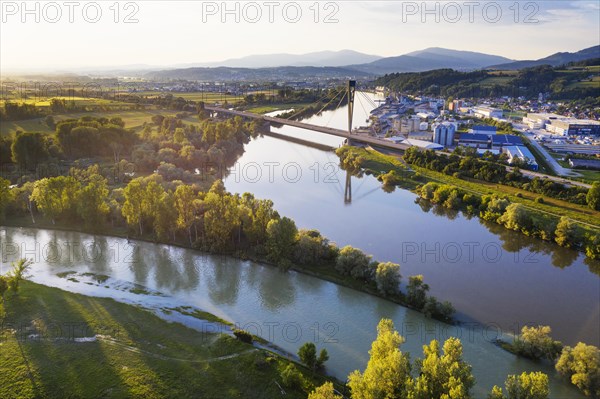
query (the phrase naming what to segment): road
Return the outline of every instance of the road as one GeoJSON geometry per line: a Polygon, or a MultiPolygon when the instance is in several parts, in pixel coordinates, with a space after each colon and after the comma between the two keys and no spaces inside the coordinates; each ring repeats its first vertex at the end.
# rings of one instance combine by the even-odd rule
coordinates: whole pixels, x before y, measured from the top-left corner
{"type": "Polygon", "coordinates": [[[513,126],[515,130],[519,131],[527,137],[531,143],[538,151],[542,155],[546,161],[551,167],[556,174],[560,176],[571,176],[576,177],[581,175],[577,173],[568,168],[562,167],[556,160],[556,159],[549,154],[544,146],[534,139],[535,134],[532,133],[527,130],[527,126],[525,125],[514,123],[513,126]]]}

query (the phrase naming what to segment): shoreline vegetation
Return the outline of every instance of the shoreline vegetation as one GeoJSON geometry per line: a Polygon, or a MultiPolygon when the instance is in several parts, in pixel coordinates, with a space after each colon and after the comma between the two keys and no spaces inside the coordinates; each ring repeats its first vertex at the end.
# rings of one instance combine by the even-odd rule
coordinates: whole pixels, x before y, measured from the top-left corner
{"type": "MultiPolygon", "coordinates": [[[[502,184],[502,180],[490,178],[491,182],[482,181],[465,175],[466,165],[463,172],[453,172],[452,168],[444,168],[441,157],[432,152],[407,151],[402,160],[390,155],[386,155],[371,149],[344,146],[336,151],[343,168],[354,175],[371,174],[383,183],[384,190],[391,191],[396,187],[408,189],[419,195],[419,200],[425,200],[448,209],[462,212],[469,217],[478,216],[483,220],[493,222],[511,230],[565,247],[575,249],[585,253],[587,259],[594,260],[600,259],[600,235],[594,223],[600,219],[600,212],[567,201],[570,195],[585,200],[586,195],[573,188],[573,194],[553,186],[542,193],[536,182],[526,186],[510,186],[502,184]],[[444,174],[437,171],[440,167],[444,169],[444,174]],[[557,199],[553,196],[558,194],[563,198],[557,199]]],[[[468,163],[474,159],[456,157],[456,161],[448,158],[447,163],[453,162],[468,163]]],[[[521,177],[518,171],[509,177],[520,181],[521,177]]],[[[481,172],[481,165],[475,164],[471,167],[481,172]]],[[[498,174],[502,167],[491,166],[498,174]]],[[[592,272],[599,274],[600,270],[591,267],[592,272]]]]}

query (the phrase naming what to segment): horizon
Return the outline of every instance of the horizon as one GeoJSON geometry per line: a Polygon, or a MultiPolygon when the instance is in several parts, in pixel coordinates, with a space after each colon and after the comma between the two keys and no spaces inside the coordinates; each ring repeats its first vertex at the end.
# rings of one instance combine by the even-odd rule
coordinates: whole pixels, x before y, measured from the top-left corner
{"type": "Polygon", "coordinates": [[[309,4],[301,2],[278,2],[280,8],[270,9],[260,2],[230,2],[224,9],[219,2],[155,2],[151,1],[117,2],[119,10],[104,3],[97,10],[94,2],[80,2],[80,7],[72,10],[53,2],[31,2],[24,8],[18,2],[2,2],[0,34],[0,70],[6,73],[35,71],[46,72],[70,72],[79,69],[103,69],[141,65],[150,67],[171,68],[189,64],[206,64],[259,55],[285,54],[298,55],[326,51],[352,50],[363,54],[392,57],[434,47],[502,56],[514,60],[535,60],[559,52],[574,52],[598,45],[597,33],[600,29],[596,11],[600,11],[597,1],[583,1],[531,2],[517,2],[518,14],[513,3],[482,1],[473,10],[467,7],[468,2],[430,2],[422,8],[419,2],[322,2],[309,4]],[[401,41],[408,34],[411,40],[401,41]]]}

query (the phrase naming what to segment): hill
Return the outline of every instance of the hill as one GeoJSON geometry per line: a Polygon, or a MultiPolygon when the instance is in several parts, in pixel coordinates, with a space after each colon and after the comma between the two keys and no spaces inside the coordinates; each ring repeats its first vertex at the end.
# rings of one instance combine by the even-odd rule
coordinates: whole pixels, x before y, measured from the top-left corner
{"type": "Polygon", "coordinates": [[[251,55],[245,57],[230,59],[223,61],[200,64],[184,65],[180,65],[177,67],[221,67],[244,68],[267,68],[285,66],[304,66],[327,67],[340,67],[345,65],[367,63],[383,58],[379,56],[366,54],[351,50],[342,50],[338,51],[324,51],[301,54],[287,54],[289,53],[275,54],[251,55]]]}
{"type": "Polygon", "coordinates": [[[430,48],[394,57],[387,57],[365,64],[348,66],[348,68],[374,74],[385,74],[397,72],[420,72],[430,70],[445,68],[449,68],[459,70],[472,70],[484,68],[492,64],[505,63],[512,60],[499,56],[475,52],[454,50],[441,48],[430,48]]]}
{"type": "Polygon", "coordinates": [[[547,57],[536,60],[515,61],[510,63],[498,64],[489,67],[489,69],[506,70],[515,70],[543,65],[558,66],[569,63],[595,58],[600,58],[600,46],[596,46],[587,48],[574,53],[566,52],[558,52],[547,57]]]}
{"type": "Polygon", "coordinates": [[[449,69],[444,69],[422,72],[389,74],[379,78],[374,83],[379,86],[385,86],[395,91],[411,94],[433,95],[446,97],[451,96],[463,98],[477,98],[502,96],[536,98],[540,92],[549,94],[551,98],[564,100],[589,98],[600,98],[600,78],[598,65],[600,58],[592,62],[582,62],[560,67],[551,67],[546,65],[523,69],[519,71],[492,71],[480,70],[468,72],[462,72],[449,69]]]}

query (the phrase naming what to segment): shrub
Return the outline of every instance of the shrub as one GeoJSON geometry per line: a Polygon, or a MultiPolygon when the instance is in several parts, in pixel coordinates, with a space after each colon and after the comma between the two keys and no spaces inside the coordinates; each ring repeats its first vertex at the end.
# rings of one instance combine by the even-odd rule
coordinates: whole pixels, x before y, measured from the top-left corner
{"type": "Polygon", "coordinates": [[[234,329],[233,332],[234,336],[239,340],[246,343],[252,343],[253,341],[253,337],[251,334],[244,330],[238,329],[234,329]]]}
{"type": "Polygon", "coordinates": [[[303,378],[302,374],[298,371],[294,365],[290,363],[280,374],[284,386],[291,389],[300,389],[303,384],[303,378]]]}

